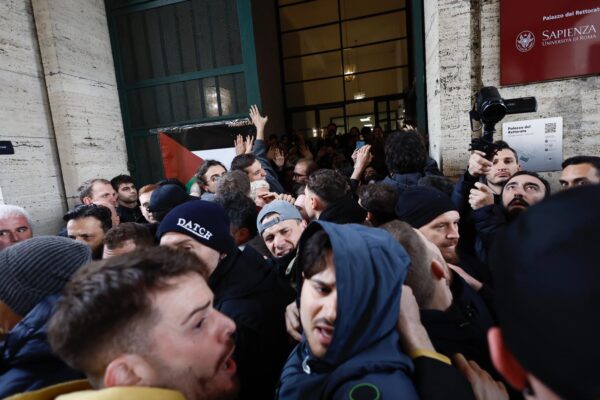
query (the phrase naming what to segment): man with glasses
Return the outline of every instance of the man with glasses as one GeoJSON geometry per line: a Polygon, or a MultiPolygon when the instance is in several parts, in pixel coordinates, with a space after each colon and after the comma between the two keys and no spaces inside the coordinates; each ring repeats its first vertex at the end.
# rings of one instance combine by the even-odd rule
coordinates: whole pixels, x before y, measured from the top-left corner
{"type": "Polygon", "coordinates": [[[298,160],[294,167],[293,178],[294,183],[298,185],[305,185],[308,180],[308,176],[318,169],[318,167],[314,160],[303,158],[298,160]]]}
{"type": "Polygon", "coordinates": [[[201,190],[201,195],[200,197],[202,200],[213,201],[216,191],[217,184],[220,178],[227,173],[227,170],[223,164],[216,160],[205,160],[201,167],[197,170],[196,175],[197,182],[201,190]]]}

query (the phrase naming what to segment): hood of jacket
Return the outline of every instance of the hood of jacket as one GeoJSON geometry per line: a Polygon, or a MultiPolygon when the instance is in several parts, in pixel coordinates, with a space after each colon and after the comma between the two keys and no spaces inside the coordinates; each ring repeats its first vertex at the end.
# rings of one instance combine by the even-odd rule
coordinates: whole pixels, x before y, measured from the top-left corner
{"type": "Polygon", "coordinates": [[[330,398],[338,387],[346,381],[377,372],[409,371],[413,368],[410,359],[400,351],[399,336],[396,328],[399,312],[399,305],[402,287],[410,261],[406,251],[384,230],[353,224],[341,225],[317,220],[308,226],[299,243],[300,252],[305,241],[316,231],[322,228],[328,235],[331,242],[335,267],[337,295],[337,314],[331,343],[323,358],[319,359],[312,356],[305,337],[292,353],[282,373],[278,398],[330,398]]]}

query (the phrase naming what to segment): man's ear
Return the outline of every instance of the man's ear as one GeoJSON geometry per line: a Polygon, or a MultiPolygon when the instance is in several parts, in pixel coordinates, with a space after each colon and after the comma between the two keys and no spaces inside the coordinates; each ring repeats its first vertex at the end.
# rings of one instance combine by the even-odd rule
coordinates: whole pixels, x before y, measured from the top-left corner
{"type": "Polygon", "coordinates": [[[87,205],[92,204],[92,198],[85,196],[87,197],[84,197],[82,201],[84,205],[87,205]]]}
{"type": "Polygon", "coordinates": [[[373,214],[369,211],[368,210],[367,215],[365,220],[370,222],[370,220],[371,222],[373,218],[373,214]]]}
{"type": "Polygon", "coordinates": [[[310,195],[311,208],[314,210],[322,211],[322,203],[318,197],[314,195],[312,195],[311,197],[310,195]]]}
{"type": "Polygon", "coordinates": [[[509,383],[517,390],[523,390],[528,384],[527,372],[523,368],[518,361],[506,346],[503,337],[500,327],[493,327],[488,332],[488,343],[492,362],[495,367],[506,380],[509,383]]]}
{"type": "Polygon", "coordinates": [[[434,258],[431,263],[431,268],[433,276],[438,280],[445,279],[448,281],[450,280],[450,274],[447,268],[444,267],[444,265],[434,258]]]}
{"type": "Polygon", "coordinates": [[[109,363],[104,374],[104,387],[131,386],[151,386],[155,381],[156,374],[153,369],[144,358],[136,354],[122,354],[109,363]]]}

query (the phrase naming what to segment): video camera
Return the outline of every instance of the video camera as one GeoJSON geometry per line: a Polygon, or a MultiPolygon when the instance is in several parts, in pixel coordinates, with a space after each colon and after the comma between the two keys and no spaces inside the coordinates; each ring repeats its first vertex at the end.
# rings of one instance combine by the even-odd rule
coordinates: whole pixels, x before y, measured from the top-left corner
{"type": "Polygon", "coordinates": [[[496,87],[489,86],[481,88],[477,94],[473,108],[469,113],[470,117],[471,128],[473,132],[479,131],[483,125],[483,132],[480,138],[473,138],[469,148],[470,151],[477,150],[484,152],[486,154],[486,158],[491,159],[497,151],[497,147],[493,142],[493,135],[495,132],[495,125],[500,121],[508,114],[515,114],[533,112],[537,112],[537,102],[535,97],[527,97],[511,99],[503,99],[496,87]],[[480,124],[474,126],[474,121],[480,124]]]}

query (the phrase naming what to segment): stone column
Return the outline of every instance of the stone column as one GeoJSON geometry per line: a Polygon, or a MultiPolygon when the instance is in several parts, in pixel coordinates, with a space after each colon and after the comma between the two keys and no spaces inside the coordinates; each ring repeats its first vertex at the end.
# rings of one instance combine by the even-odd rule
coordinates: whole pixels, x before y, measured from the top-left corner
{"type": "Polygon", "coordinates": [[[473,18],[472,2],[453,0],[425,0],[424,7],[427,91],[428,121],[431,154],[438,162],[444,173],[449,176],[458,175],[464,170],[468,157],[468,147],[470,140],[470,125],[468,112],[471,108],[474,75],[473,68],[478,56],[478,42],[473,40],[472,33],[477,25],[473,18]]]}
{"type": "Polygon", "coordinates": [[[85,180],[98,177],[109,179],[121,173],[127,173],[127,156],[113,61],[104,4],[103,0],[32,0],[33,9],[51,114],[67,200],[70,208],[77,200],[77,187],[85,180]]]}
{"type": "Polygon", "coordinates": [[[15,153],[11,155],[0,155],[0,185],[2,193],[0,202],[23,206],[30,214],[33,221],[34,234],[56,234],[62,224],[61,217],[66,209],[63,187],[54,134],[50,115],[45,83],[40,57],[30,0],[2,0],[0,7],[0,140],[12,142],[15,153]]]}

